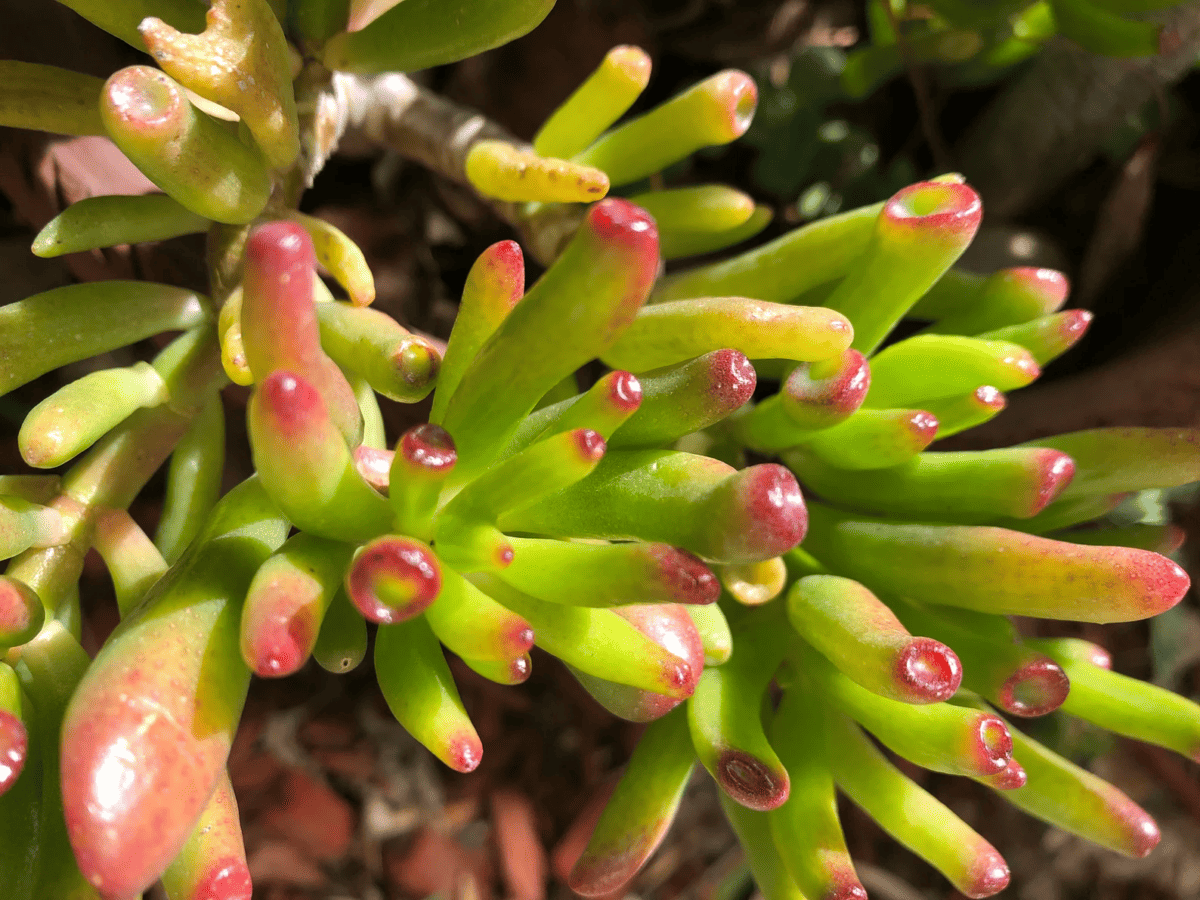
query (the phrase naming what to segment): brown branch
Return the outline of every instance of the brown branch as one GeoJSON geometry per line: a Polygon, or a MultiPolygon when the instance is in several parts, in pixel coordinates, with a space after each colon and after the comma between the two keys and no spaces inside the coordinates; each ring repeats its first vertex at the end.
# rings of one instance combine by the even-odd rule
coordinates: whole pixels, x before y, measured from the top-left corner
{"type": "MultiPolygon", "coordinates": [[[[393,73],[370,77],[336,73],[317,103],[316,131],[321,146],[313,158],[322,160],[336,149],[358,153],[373,147],[385,147],[462,185],[471,187],[466,175],[466,159],[472,147],[481,140],[498,139],[522,148],[527,145],[475,110],[459,105],[425,89],[403,74],[393,73]]],[[[518,230],[531,254],[544,264],[553,260],[577,227],[583,215],[579,206],[563,204],[512,204],[482,198],[498,216],[518,230]]]]}

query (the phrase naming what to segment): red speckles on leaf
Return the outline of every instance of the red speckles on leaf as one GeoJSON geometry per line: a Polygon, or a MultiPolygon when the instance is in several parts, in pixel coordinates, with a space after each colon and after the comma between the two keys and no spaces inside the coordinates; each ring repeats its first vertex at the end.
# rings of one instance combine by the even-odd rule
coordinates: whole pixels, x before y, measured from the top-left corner
{"type": "Polygon", "coordinates": [[[64,812],[68,833],[81,872],[105,897],[129,898],[138,896],[154,882],[181,847],[212,793],[229,745],[216,737],[201,741],[162,704],[171,698],[132,692],[88,695],[85,712],[73,706],[64,725],[61,761],[64,812]]]}
{"type": "Polygon", "coordinates": [[[719,598],[721,587],[719,579],[699,557],[687,551],[664,544],[649,545],[649,551],[660,567],[660,580],[669,587],[674,602],[686,604],[707,604],[715,602],[719,598]]]}
{"type": "Polygon", "coordinates": [[[753,395],[757,382],[757,375],[753,366],[744,354],[734,349],[722,349],[708,355],[711,383],[709,392],[713,405],[723,410],[735,410],[744,405],[753,395]]]}
{"type": "Polygon", "coordinates": [[[912,692],[912,698],[908,702],[928,703],[946,700],[952,697],[962,683],[962,664],[952,649],[930,638],[916,637],[897,656],[895,664],[895,676],[898,683],[912,692]]]}
{"type": "Polygon", "coordinates": [[[1155,553],[1125,548],[1119,548],[1128,552],[1120,555],[1128,557],[1122,561],[1128,563],[1127,578],[1139,587],[1145,603],[1144,610],[1140,618],[1150,618],[1173,607],[1183,598],[1190,586],[1190,577],[1181,567],[1168,558],[1155,553]]]}
{"type": "Polygon", "coordinates": [[[729,482],[735,501],[729,520],[717,525],[725,529],[725,560],[731,562],[746,562],[757,561],[781,555],[799,544],[807,531],[807,512],[796,477],[786,468],[777,464],[761,464],[744,469],[730,476],[729,482]]]}

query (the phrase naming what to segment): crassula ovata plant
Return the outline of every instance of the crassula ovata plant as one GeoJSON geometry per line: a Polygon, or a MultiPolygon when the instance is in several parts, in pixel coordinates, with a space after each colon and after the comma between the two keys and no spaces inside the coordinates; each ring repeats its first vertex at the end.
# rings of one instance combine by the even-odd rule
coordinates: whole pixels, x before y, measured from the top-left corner
{"type": "Polygon", "coordinates": [[[1121,495],[1200,478],[1195,431],[1103,428],[985,452],[927,450],[935,441],[987,420],[1085,332],[1090,314],[1066,310],[1067,280],[1050,269],[1012,269],[981,277],[952,268],[980,225],[980,198],[955,174],[912,185],[884,202],[813,223],[741,254],[660,277],[661,261],[721,250],[755,235],[771,213],[727,186],[651,187],[645,180],[697,150],[738,138],[755,112],[756,86],[743,72],[723,71],[648,112],[619,123],[649,81],[649,59],[638,48],[617,47],[526,145],[396,73],[459,60],[522,35],[546,16],[552,0],[405,0],[400,4],[215,0],[207,13],[191,0],[69,1],[68,6],[157,60],[99,80],[44,66],[1,62],[0,124],[109,138],[163,193],[84,199],[50,222],[33,245],[42,256],[203,232],[209,244],[210,292],[144,282],[91,282],[42,293],[0,309],[0,385],[8,392],[62,366],[159,334],[176,334],[151,361],[81,376],[35,406],[18,435],[24,461],[62,475],[9,475],[0,480],[5,574],[0,592],[0,881],[10,898],[137,898],[159,880],[171,900],[249,898],[250,882],[226,761],[252,675],[286,677],[311,659],[337,673],[363,661],[372,623],[377,682],[398,721],[449,768],[470,772],[485,752],[459,697],[444,649],[488,680],[515,685],[529,676],[534,645],[557,657],[615,715],[650,724],[610,799],[580,816],[590,836],[569,880],[580,895],[609,895],[629,882],[662,840],[697,761],[712,774],[764,897],[825,899],[864,896],[837,822],[838,788],[972,898],[993,895],[1009,881],[996,850],[888,760],[863,731],[915,765],[980,780],[1032,814],[1126,855],[1144,856],[1158,840],[1155,823],[1119,791],[1025,736],[1002,719],[1063,711],[1195,758],[1200,748],[1200,708],[1169,692],[1110,672],[1105,651],[1081,641],[1024,639],[1007,615],[1108,622],[1152,617],[1181,599],[1189,579],[1166,555],[1180,540],[1172,527],[1108,521],[1121,495]],[[334,226],[296,211],[299,195],[350,128],[470,185],[518,230],[475,262],[444,348],[371,308],[374,283],[360,250],[334,226]],[[122,621],[94,660],[79,645],[81,561],[95,547],[111,573],[122,621]],[[245,416],[256,475],[219,497],[226,442],[220,392],[231,383],[251,388],[245,416]],[[376,396],[411,404],[433,393],[430,419],[388,442],[376,396]],[[163,464],[168,488],[153,540],[125,510],[163,464]],[[905,340],[887,341],[903,317],[929,324],[905,340]],[[527,287],[524,252],[548,267],[527,287]]]}

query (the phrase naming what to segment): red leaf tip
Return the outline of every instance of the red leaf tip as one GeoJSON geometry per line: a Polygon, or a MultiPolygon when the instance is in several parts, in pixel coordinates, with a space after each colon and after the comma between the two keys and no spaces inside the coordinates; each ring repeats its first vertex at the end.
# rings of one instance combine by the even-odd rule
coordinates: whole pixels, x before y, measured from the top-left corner
{"type": "Polygon", "coordinates": [[[446,473],[456,464],[457,458],[455,443],[448,432],[440,426],[432,423],[423,423],[408,429],[400,439],[399,450],[405,459],[418,468],[433,473],[446,473]]]}
{"type": "Polygon", "coordinates": [[[656,222],[645,210],[622,198],[611,197],[600,201],[592,206],[586,217],[586,225],[602,242],[623,244],[633,250],[653,257],[657,266],[658,234],[656,222]]]}
{"type": "Polygon", "coordinates": [[[960,660],[951,648],[931,638],[915,637],[898,655],[895,664],[895,676],[898,683],[912,694],[909,702],[930,703],[949,699],[960,688],[962,677],[962,668],[960,660]]]}
{"type": "Polygon", "coordinates": [[[718,94],[722,98],[726,113],[725,129],[728,134],[727,140],[733,140],[743,135],[752,123],[757,108],[758,98],[757,84],[749,75],[739,70],[726,70],[713,77],[714,85],[718,94]]]}
{"type": "Polygon", "coordinates": [[[731,561],[757,561],[781,555],[799,544],[807,532],[808,516],[799,485],[794,475],[782,465],[769,463],[757,465],[742,470],[729,477],[737,483],[740,508],[736,510],[736,520],[718,524],[729,530],[727,548],[731,561]]]}
{"type": "Polygon", "coordinates": [[[830,360],[803,364],[795,368],[782,387],[787,412],[801,424],[817,427],[827,427],[848,416],[862,405],[870,386],[870,368],[866,357],[858,350],[851,349],[830,360]]]}
{"type": "Polygon", "coordinates": [[[1013,745],[1011,734],[1003,720],[996,716],[988,714],[981,714],[976,721],[973,738],[974,747],[973,752],[976,767],[979,772],[986,775],[994,775],[1005,769],[1012,755],[1013,745]]]}
{"type": "Polygon", "coordinates": [[[353,560],[346,577],[347,594],[365,618],[376,623],[389,624],[408,620],[419,614],[433,602],[440,592],[442,577],[437,560],[426,546],[414,540],[389,534],[368,543],[353,560]]]}
{"type": "Polygon", "coordinates": [[[973,900],[991,896],[1001,891],[1009,884],[1010,878],[1009,868],[1001,855],[989,845],[985,845],[980,850],[968,876],[969,883],[962,886],[965,895],[973,900]]]}
{"type": "Polygon", "coordinates": [[[507,568],[512,562],[514,558],[514,550],[510,543],[505,542],[495,549],[495,561],[497,566],[501,568],[507,568]]]}
{"type": "Polygon", "coordinates": [[[525,271],[523,255],[519,244],[512,240],[505,240],[492,245],[485,250],[481,257],[481,261],[488,269],[492,281],[508,287],[507,305],[509,309],[515,306],[524,294],[525,271]]]}
{"type": "Polygon", "coordinates": [[[1004,272],[1006,279],[1021,286],[1024,290],[1041,298],[1043,302],[1042,310],[1043,314],[1048,314],[1060,308],[1065,301],[1069,292],[1070,284],[1065,274],[1055,269],[1036,267],[1015,267],[1004,272]]]}
{"type": "Polygon", "coordinates": [[[1094,318],[1093,312],[1082,309],[1072,309],[1062,313],[1059,320],[1060,337],[1062,344],[1069,348],[1079,341],[1087,331],[1094,318]]]}
{"type": "Polygon", "coordinates": [[[1070,687],[1067,675],[1058,664],[1046,657],[1040,657],[1022,666],[1007,679],[999,689],[997,701],[1005,711],[1017,716],[1034,717],[1047,714],[1058,708],[1065,701],[1070,687]]]}
{"type": "Polygon", "coordinates": [[[535,632],[525,620],[520,620],[508,637],[505,648],[520,654],[525,654],[533,647],[535,640],[535,632]]]}
{"type": "Polygon", "coordinates": [[[987,784],[998,790],[1014,790],[1025,786],[1028,779],[1027,773],[1015,759],[1010,758],[1003,770],[990,778],[987,784]]]}
{"type": "Polygon", "coordinates": [[[1037,485],[1030,515],[1035,515],[1041,511],[1069,485],[1075,474],[1075,463],[1071,457],[1058,451],[1045,449],[1036,451],[1037,485]]]}
{"type": "Polygon", "coordinates": [[[482,744],[478,736],[473,731],[459,735],[452,740],[448,749],[449,758],[446,763],[458,772],[467,773],[474,771],[479,765],[482,760],[483,751],[482,744]]]}
{"type": "Polygon", "coordinates": [[[1135,558],[1131,574],[1143,586],[1145,599],[1145,617],[1149,618],[1175,606],[1186,594],[1190,586],[1190,577],[1178,564],[1166,557],[1149,551],[1130,550],[1129,555],[1135,558]]]}
{"type": "Polygon", "coordinates": [[[0,709],[0,795],[7,791],[19,776],[23,768],[28,750],[28,733],[23,723],[15,715],[0,709]]]}
{"type": "Polygon", "coordinates": [[[252,900],[252,885],[250,873],[244,861],[228,857],[214,865],[195,888],[187,900],[252,900]]]}
{"type": "Polygon", "coordinates": [[[863,886],[852,872],[838,873],[838,883],[831,887],[823,896],[822,900],[868,900],[868,894],[863,886]]]}
{"type": "Polygon", "coordinates": [[[634,374],[619,369],[611,374],[608,386],[608,398],[611,405],[615,410],[624,413],[631,413],[637,410],[643,400],[643,392],[640,382],[634,374]]]}
{"type": "Polygon", "coordinates": [[[989,385],[985,385],[977,388],[973,393],[975,400],[982,406],[988,409],[1000,411],[1004,409],[1007,404],[1007,400],[1004,394],[998,388],[989,385]]]}
{"type": "Polygon", "coordinates": [[[308,615],[293,615],[286,620],[267,622],[250,637],[248,650],[251,657],[248,661],[255,673],[262,677],[281,677],[292,674],[301,668],[308,658],[315,639],[313,624],[308,615]]]}
{"type": "Polygon", "coordinates": [[[256,227],[247,239],[245,251],[248,265],[255,265],[276,268],[290,267],[298,263],[306,270],[315,267],[315,254],[311,238],[301,226],[293,222],[283,221],[273,221],[256,227]]]}
{"type": "Polygon", "coordinates": [[[514,659],[509,667],[509,673],[512,680],[511,684],[517,684],[522,683],[528,679],[532,671],[532,665],[530,656],[526,654],[514,659]]]}
{"type": "Polygon", "coordinates": [[[936,416],[926,411],[919,411],[913,413],[909,418],[907,423],[908,429],[915,445],[923,450],[935,439],[940,423],[936,416]]]}
{"type": "Polygon", "coordinates": [[[0,639],[23,634],[34,628],[35,604],[40,607],[40,602],[29,588],[6,577],[0,576],[0,639]]]}
{"type": "Polygon", "coordinates": [[[666,545],[650,545],[650,554],[659,563],[662,579],[671,591],[673,601],[678,603],[703,605],[715,602],[720,594],[721,586],[718,578],[699,557],[687,551],[666,545]]]}
{"type": "Polygon", "coordinates": [[[721,349],[709,354],[710,374],[709,396],[713,401],[713,405],[722,409],[733,410],[739,408],[747,402],[753,394],[757,383],[757,374],[749,359],[742,353],[734,349],[721,349]]]}
{"type": "Polygon", "coordinates": [[[172,130],[180,124],[187,107],[184,93],[162,72],[148,66],[135,65],[120,70],[112,75],[105,84],[103,103],[127,125],[149,132],[157,129],[172,130]]]}
{"type": "Polygon", "coordinates": [[[582,458],[588,461],[599,461],[604,455],[606,451],[606,442],[601,434],[591,429],[583,428],[573,431],[576,447],[582,458]]]}
{"type": "Polygon", "coordinates": [[[1133,843],[1134,854],[1140,858],[1147,856],[1157,845],[1161,838],[1161,833],[1155,821],[1147,814],[1137,807],[1138,816],[1129,818],[1128,823],[1133,843]]]}
{"type": "Polygon", "coordinates": [[[777,771],[761,760],[744,751],[729,748],[721,753],[716,764],[716,773],[719,784],[733,800],[755,811],[768,811],[782,805],[789,798],[790,784],[786,771],[781,769],[777,771]]]}
{"type": "Polygon", "coordinates": [[[943,182],[921,182],[902,189],[885,203],[882,217],[886,222],[908,228],[919,228],[922,232],[935,231],[955,236],[955,243],[968,243],[978,229],[982,216],[982,203],[978,194],[969,185],[943,182]]]}
{"type": "Polygon", "coordinates": [[[1097,644],[1089,642],[1087,661],[1096,667],[1108,670],[1112,670],[1112,655],[1107,649],[1097,644]]]}

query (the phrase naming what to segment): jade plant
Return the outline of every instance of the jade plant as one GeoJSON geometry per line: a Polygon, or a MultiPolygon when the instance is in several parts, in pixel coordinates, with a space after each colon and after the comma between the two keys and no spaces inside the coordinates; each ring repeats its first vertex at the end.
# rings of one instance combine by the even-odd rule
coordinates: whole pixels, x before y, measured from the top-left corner
{"type": "Polygon", "coordinates": [[[767,898],[861,896],[836,818],[835,784],[970,896],[994,894],[1009,878],[999,854],[881,755],[860,728],[919,766],[980,779],[1032,813],[1118,851],[1141,856],[1158,838],[1153,822],[1121,793],[1009,727],[1002,717],[1064,711],[1195,756],[1200,710],[1180,697],[1106,671],[1104,651],[1078,641],[1023,639],[1006,615],[1116,622],[1156,615],[1182,598],[1188,577],[1163,554],[1178,542],[1172,528],[1107,521],[1119,495],[1200,479],[1194,431],[1097,430],[989,452],[926,451],[933,441],[983,422],[1084,333],[1089,314],[1057,311],[1068,290],[1059,272],[1019,269],[979,277],[952,268],[981,221],[979,197],[954,174],[907,187],[888,201],[820,221],[729,259],[660,276],[662,261],[718,251],[754,236],[771,213],[725,185],[665,186],[655,175],[699,149],[731,142],[749,127],[758,95],[746,74],[727,70],[622,123],[651,76],[645,53],[618,47],[526,144],[399,74],[464,58],[524,34],[549,12],[550,0],[373,3],[232,1],[132,0],[116,5],[72,0],[67,5],[155,59],[100,80],[49,67],[3,62],[0,123],[60,133],[106,135],[163,193],[79,200],[47,225],[33,245],[41,256],[204,232],[210,267],[207,293],[147,282],[92,282],[41,293],[0,310],[5,392],[62,366],[157,335],[174,334],[151,361],[95,371],[61,387],[29,412],[17,441],[26,464],[63,473],[2,477],[4,575],[0,583],[0,879],[11,897],[136,898],[159,880],[170,898],[249,898],[250,882],[226,761],[252,676],[287,677],[311,660],[335,674],[358,666],[374,638],[374,672],[400,724],[452,770],[472,771],[485,751],[458,695],[445,650],[486,679],[513,686],[529,677],[533,646],[549,652],[611,713],[650,725],[604,812],[580,820],[592,836],[570,879],[580,894],[608,894],[630,881],[664,835],[696,760],[712,773],[767,898]],[[444,347],[371,308],[375,287],[361,251],[333,225],[298,212],[298,200],[344,132],[353,130],[473,187],[519,234],[484,251],[467,277],[456,322],[444,347]],[[110,570],[122,621],[93,660],[80,647],[82,557],[93,547],[110,570]],[[226,442],[221,391],[232,383],[249,388],[247,428],[255,475],[220,496],[226,442]],[[153,539],[125,510],[162,465],[168,486],[153,539]],[[412,404],[433,393],[428,420],[388,440],[378,399],[412,404]],[[929,323],[918,335],[886,343],[903,316],[929,323]],[[525,251],[547,268],[526,287],[525,251]]]}

